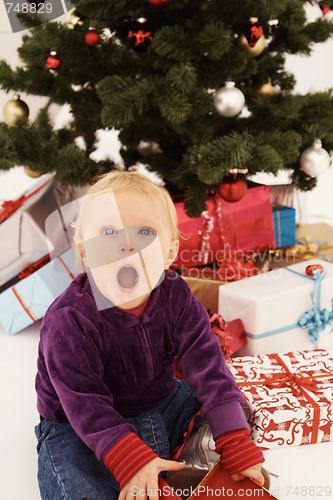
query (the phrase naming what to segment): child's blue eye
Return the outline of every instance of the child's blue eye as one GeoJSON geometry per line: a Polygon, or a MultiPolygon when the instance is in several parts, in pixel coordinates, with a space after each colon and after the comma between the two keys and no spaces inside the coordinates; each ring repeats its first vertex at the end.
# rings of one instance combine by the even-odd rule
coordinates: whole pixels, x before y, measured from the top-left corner
{"type": "Polygon", "coordinates": [[[143,235],[155,235],[156,233],[153,229],[145,227],[139,229],[138,234],[143,235]]]}
{"type": "Polygon", "coordinates": [[[104,233],[102,234],[108,235],[112,235],[117,233],[117,232],[114,228],[110,227],[106,227],[108,228],[104,228],[102,232],[104,233]]]}

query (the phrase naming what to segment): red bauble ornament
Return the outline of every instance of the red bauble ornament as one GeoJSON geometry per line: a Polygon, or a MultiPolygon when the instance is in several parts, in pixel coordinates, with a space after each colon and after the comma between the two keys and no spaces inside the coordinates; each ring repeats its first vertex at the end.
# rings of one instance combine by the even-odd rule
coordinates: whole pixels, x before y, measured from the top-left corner
{"type": "Polygon", "coordinates": [[[57,52],[53,51],[49,54],[51,55],[47,58],[46,65],[48,69],[57,69],[60,65],[60,60],[57,56],[56,58],[56,53],[57,52]]]}
{"type": "Polygon", "coordinates": [[[231,173],[226,176],[223,179],[217,186],[217,190],[219,194],[222,199],[228,202],[236,202],[240,200],[245,194],[247,190],[247,183],[244,175],[236,173],[231,173]]]}
{"type": "Polygon", "coordinates": [[[251,57],[256,57],[264,51],[266,43],[264,34],[261,26],[258,22],[258,18],[254,17],[251,17],[248,24],[246,25],[242,34],[238,38],[237,44],[239,48],[247,53],[251,57]]]}
{"type": "Polygon", "coordinates": [[[315,265],[310,265],[306,267],[306,272],[307,276],[313,277],[318,273],[322,274],[324,273],[324,269],[322,265],[318,264],[313,264],[315,265]]]}
{"type": "Polygon", "coordinates": [[[100,38],[99,35],[95,29],[91,27],[85,36],[85,41],[88,45],[92,46],[96,45],[100,42],[100,38]]]}
{"type": "Polygon", "coordinates": [[[128,41],[131,47],[136,51],[142,53],[146,52],[153,38],[153,32],[149,24],[145,19],[141,18],[134,23],[128,33],[128,41]]]}
{"type": "Polygon", "coordinates": [[[174,1],[172,0],[148,0],[148,3],[155,7],[165,7],[169,5],[174,1]]]}
{"type": "Polygon", "coordinates": [[[256,18],[250,18],[250,19],[249,23],[245,26],[244,31],[244,35],[246,38],[250,47],[253,48],[263,34],[263,31],[262,26],[258,23],[258,19],[256,18]]]}

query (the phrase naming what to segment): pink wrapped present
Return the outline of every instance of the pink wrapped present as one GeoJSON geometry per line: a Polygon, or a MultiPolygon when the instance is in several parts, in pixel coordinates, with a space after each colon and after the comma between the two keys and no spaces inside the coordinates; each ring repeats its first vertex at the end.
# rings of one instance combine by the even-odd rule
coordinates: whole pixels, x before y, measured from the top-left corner
{"type": "Polygon", "coordinates": [[[256,251],[275,248],[275,240],[273,214],[270,199],[270,186],[262,186],[249,189],[242,199],[234,203],[228,203],[217,195],[207,200],[207,210],[198,218],[191,218],[186,215],[183,201],[175,204],[177,212],[179,228],[184,238],[180,238],[180,247],[178,255],[173,267],[175,269],[204,265],[224,259],[231,249],[243,251],[256,251]]]}

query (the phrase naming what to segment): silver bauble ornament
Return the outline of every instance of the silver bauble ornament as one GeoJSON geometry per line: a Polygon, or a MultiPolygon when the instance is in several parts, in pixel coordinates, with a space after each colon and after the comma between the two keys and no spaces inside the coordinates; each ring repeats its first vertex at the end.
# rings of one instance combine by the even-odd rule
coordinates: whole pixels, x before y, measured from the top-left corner
{"type": "Polygon", "coordinates": [[[308,175],[311,177],[315,177],[319,175],[325,171],[329,167],[330,163],[330,157],[327,151],[322,148],[322,143],[320,139],[315,139],[312,146],[304,150],[300,158],[301,169],[308,175]]]}
{"type": "Polygon", "coordinates": [[[228,117],[232,117],[237,115],[243,108],[245,103],[245,99],[244,95],[241,90],[236,87],[234,81],[227,81],[224,87],[220,89],[214,94],[213,99],[214,105],[217,112],[223,116],[228,117]]]}

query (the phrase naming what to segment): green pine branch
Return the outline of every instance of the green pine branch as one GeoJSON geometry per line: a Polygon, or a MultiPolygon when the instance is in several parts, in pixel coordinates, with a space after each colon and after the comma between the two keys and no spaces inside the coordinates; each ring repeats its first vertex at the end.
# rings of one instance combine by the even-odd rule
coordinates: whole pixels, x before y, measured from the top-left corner
{"type": "Polygon", "coordinates": [[[103,104],[103,108],[101,114],[103,125],[107,127],[126,127],[133,121],[140,118],[148,106],[148,99],[155,89],[151,80],[147,78],[138,78],[137,81],[129,77],[123,77],[116,75],[112,75],[100,81],[98,91],[98,95],[103,104]]]}
{"type": "Polygon", "coordinates": [[[186,212],[189,217],[199,217],[202,212],[207,209],[206,201],[207,199],[207,189],[204,184],[200,184],[196,183],[188,188],[185,194],[185,200],[186,212]]]}
{"type": "MultiPolygon", "coordinates": [[[[138,161],[145,163],[148,169],[159,172],[172,193],[185,192],[187,212],[197,216],[204,207],[209,192],[233,168],[248,168],[250,175],[262,171],[276,173],[283,169],[291,170],[293,182],[302,189],[311,189],[317,181],[301,172],[299,161],[300,154],[319,136],[327,152],[333,150],[333,104],[331,91],[300,96],[291,94],[295,86],[295,77],[285,70],[285,53],[310,55],[314,45],[332,37],[333,23],[322,16],[312,22],[307,22],[304,10],[307,0],[176,0],[167,7],[158,10],[146,0],[73,0],[81,21],[72,29],[58,22],[49,22],[42,26],[37,26],[23,36],[23,43],[19,50],[22,66],[12,69],[8,63],[0,60],[0,86],[5,91],[47,96],[50,103],[70,105],[71,120],[62,130],[55,130],[46,109],[41,110],[34,123],[22,119],[13,126],[0,124],[0,168],[7,169],[17,164],[26,165],[39,172],[52,172],[70,184],[89,182],[98,174],[116,167],[112,162],[94,162],[90,155],[96,148],[96,131],[102,128],[114,128],[120,131],[121,153],[126,169],[138,161]],[[216,110],[211,96],[231,78],[245,95],[249,116],[223,117],[216,110]],[[266,38],[273,37],[262,53],[254,57],[238,49],[237,40],[251,16],[258,16],[266,38]],[[129,46],[127,37],[133,21],[141,17],[146,18],[155,33],[146,53],[137,53],[129,46]],[[282,89],[271,99],[252,98],[251,90],[270,81],[282,89]],[[153,141],[159,144],[159,151],[142,156],[138,148],[140,141],[153,141]],[[97,46],[87,46],[84,38],[90,26],[94,26],[101,37],[97,46]],[[50,72],[45,63],[51,50],[55,50],[61,62],[58,69],[50,72]],[[269,29],[268,21],[273,18],[279,19],[278,25],[269,29]],[[83,138],[83,150],[78,145],[77,138],[83,138]]],[[[34,24],[34,19],[30,18],[25,22],[34,24]]]]}

